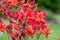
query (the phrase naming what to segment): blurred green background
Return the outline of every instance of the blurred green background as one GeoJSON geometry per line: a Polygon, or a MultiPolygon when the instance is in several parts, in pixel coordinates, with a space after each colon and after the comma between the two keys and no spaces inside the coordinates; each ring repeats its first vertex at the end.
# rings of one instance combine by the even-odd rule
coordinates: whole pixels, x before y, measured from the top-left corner
{"type": "MultiPolygon", "coordinates": [[[[46,11],[46,18],[48,25],[49,29],[50,27],[51,34],[50,34],[48,39],[45,39],[47,38],[43,37],[43,34],[39,40],[54,40],[58,40],[58,39],[60,36],[60,0],[35,0],[38,4],[38,8],[42,10],[46,11]]],[[[6,31],[5,34],[4,32],[2,36],[0,36],[0,40],[8,40],[8,37],[6,31]]],[[[4,23],[8,24],[7,20],[4,20],[4,23]]],[[[36,39],[35,35],[33,40],[35,40],[36,40],[36,39]]],[[[31,38],[26,39],[28,40],[32,40],[31,38]]],[[[0,15],[0,19],[2,17],[1,13],[0,15]]],[[[0,35],[1,35],[1,34],[0,33],[0,35]]]]}

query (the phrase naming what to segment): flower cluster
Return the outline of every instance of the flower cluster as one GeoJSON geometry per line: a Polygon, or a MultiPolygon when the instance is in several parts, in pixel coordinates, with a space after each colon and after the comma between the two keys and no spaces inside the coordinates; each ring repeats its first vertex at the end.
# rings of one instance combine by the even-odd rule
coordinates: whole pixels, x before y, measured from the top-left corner
{"type": "Polygon", "coordinates": [[[0,7],[0,11],[5,19],[9,20],[9,24],[5,26],[5,25],[2,23],[2,21],[0,21],[0,31],[3,32],[5,29],[6,31],[11,36],[12,40],[18,40],[21,39],[21,37],[26,37],[26,36],[30,36],[33,37],[34,34],[36,33],[37,31],[40,31],[40,34],[42,34],[45,35],[48,38],[48,35],[50,34],[50,32],[48,28],[46,20],[45,20],[45,12],[38,9],[37,9],[37,4],[35,3],[35,1],[32,0],[32,1],[31,0],[28,0],[25,2],[25,0],[4,0],[3,2],[1,0],[0,5],[2,6],[0,7]],[[11,11],[11,9],[15,7],[15,8],[18,8],[15,11],[11,11]],[[1,2],[2,2],[2,3],[1,2]],[[19,9],[19,10],[18,10],[19,9]]]}

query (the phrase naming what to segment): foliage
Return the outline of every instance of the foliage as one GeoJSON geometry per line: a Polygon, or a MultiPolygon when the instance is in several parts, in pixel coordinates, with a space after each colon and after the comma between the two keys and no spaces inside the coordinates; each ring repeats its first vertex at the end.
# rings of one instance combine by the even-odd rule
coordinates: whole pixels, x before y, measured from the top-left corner
{"type": "Polygon", "coordinates": [[[42,7],[50,9],[55,12],[56,11],[60,9],[60,0],[37,0],[39,1],[36,0],[39,6],[37,7],[42,8],[42,7]]]}

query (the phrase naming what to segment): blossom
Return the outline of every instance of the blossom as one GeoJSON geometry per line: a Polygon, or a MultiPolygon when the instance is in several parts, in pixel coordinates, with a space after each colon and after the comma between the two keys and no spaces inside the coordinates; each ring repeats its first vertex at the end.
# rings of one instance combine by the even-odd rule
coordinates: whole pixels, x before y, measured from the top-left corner
{"type": "Polygon", "coordinates": [[[42,34],[44,34],[47,39],[48,37],[48,36],[50,33],[49,29],[45,28],[42,30],[42,34]]]}
{"type": "Polygon", "coordinates": [[[28,35],[32,37],[34,33],[34,30],[33,29],[26,26],[25,28],[25,32],[26,31],[28,35]]]}
{"type": "Polygon", "coordinates": [[[4,0],[7,2],[5,3],[9,3],[14,6],[17,6],[18,2],[17,0],[4,0]]]}
{"type": "Polygon", "coordinates": [[[1,19],[0,22],[0,31],[3,32],[4,32],[5,28],[6,30],[6,25],[2,23],[1,19]]]}

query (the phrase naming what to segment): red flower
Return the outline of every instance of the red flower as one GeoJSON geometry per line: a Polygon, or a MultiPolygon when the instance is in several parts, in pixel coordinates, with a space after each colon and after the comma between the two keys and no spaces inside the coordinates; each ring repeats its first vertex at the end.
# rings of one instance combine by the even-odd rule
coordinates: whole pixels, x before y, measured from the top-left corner
{"type": "Polygon", "coordinates": [[[0,9],[0,12],[2,12],[2,9],[0,9]]]}
{"type": "Polygon", "coordinates": [[[26,26],[25,29],[28,35],[32,37],[34,33],[34,30],[33,29],[26,26]]]}
{"type": "Polygon", "coordinates": [[[45,28],[42,30],[42,34],[44,34],[47,39],[48,37],[48,36],[50,33],[49,29],[45,28]]]}
{"type": "Polygon", "coordinates": [[[9,32],[10,37],[11,35],[12,40],[16,40],[16,39],[12,30],[10,31],[9,32]]]}
{"type": "Polygon", "coordinates": [[[24,13],[20,12],[18,15],[18,18],[17,18],[19,22],[22,22],[24,17],[24,13]]]}
{"type": "Polygon", "coordinates": [[[10,5],[17,6],[18,2],[17,0],[12,0],[11,3],[12,4],[10,5]]]}
{"type": "Polygon", "coordinates": [[[7,16],[6,12],[2,12],[2,13],[3,16],[6,20],[7,16]]]}
{"type": "Polygon", "coordinates": [[[7,3],[12,1],[10,0],[5,0],[7,3]]]}
{"type": "Polygon", "coordinates": [[[43,18],[44,20],[45,16],[45,12],[43,11],[39,13],[37,13],[37,15],[41,20],[43,18]]]}
{"type": "Polygon", "coordinates": [[[0,31],[3,32],[4,32],[5,28],[6,30],[6,25],[1,22],[3,21],[0,21],[0,31]]]}
{"type": "Polygon", "coordinates": [[[15,25],[14,27],[19,33],[20,31],[20,26],[19,25],[15,25]]]}
{"type": "Polygon", "coordinates": [[[5,0],[7,4],[8,3],[11,3],[11,5],[16,6],[17,6],[18,2],[17,0],[5,0]]]}

